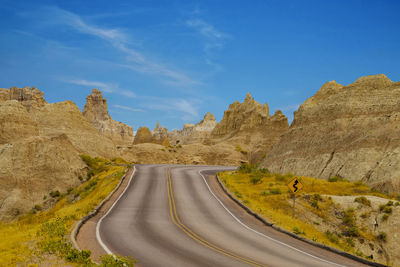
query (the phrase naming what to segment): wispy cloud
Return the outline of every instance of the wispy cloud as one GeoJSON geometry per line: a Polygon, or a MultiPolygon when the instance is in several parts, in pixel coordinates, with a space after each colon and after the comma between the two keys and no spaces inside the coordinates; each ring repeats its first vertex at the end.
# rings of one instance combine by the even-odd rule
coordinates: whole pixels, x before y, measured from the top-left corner
{"type": "Polygon", "coordinates": [[[190,20],[186,21],[187,26],[188,26],[195,29],[201,33],[204,37],[211,39],[220,40],[228,37],[230,36],[226,34],[221,32],[214,27],[214,26],[209,23],[205,22],[204,20],[198,19],[194,19],[190,20]]]}
{"type": "Polygon", "coordinates": [[[156,110],[171,112],[171,111],[178,112],[182,113],[181,119],[185,121],[195,120],[199,118],[199,114],[198,109],[199,100],[194,100],[178,98],[168,99],[163,99],[152,99],[152,101],[146,104],[144,104],[146,108],[156,110]]]}
{"type": "Polygon", "coordinates": [[[113,105],[114,109],[115,108],[126,110],[133,112],[146,112],[142,109],[139,109],[126,106],[120,105],[113,105]]]}
{"type": "Polygon", "coordinates": [[[48,18],[47,23],[55,25],[58,24],[65,25],[81,33],[96,37],[102,39],[110,44],[121,53],[125,55],[126,63],[121,65],[137,72],[158,76],[168,82],[178,84],[182,86],[189,86],[197,84],[199,82],[181,72],[166,66],[160,63],[150,59],[141,52],[140,52],[128,46],[128,37],[122,30],[114,28],[107,28],[87,22],[83,18],[76,14],[57,7],[48,7],[41,11],[44,14],[51,14],[51,17],[48,18]]]}
{"type": "Polygon", "coordinates": [[[209,65],[213,66],[216,70],[220,70],[222,68],[211,59],[213,56],[213,51],[215,50],[222,49],[225,43],[225,40],[231,37],[231,36],[218,30],[215,26],[201,19],[191,19],[186,21],[186,26],[190,27],[199,33],[203,37],[204,41],[203,49],[206,57],[205,62],[209,65]]]}
{"type": "Polygon", "coordinates": [[[124,90],[120,88],[119,88],[118,84],[101,82],[99,81],[90,81],[82,79],[71,79],[69,80],[62,80],[65,82],[73,84],[91,87],[94,87],[108,93],[115,93],[123,95],[127,97],[134,98],[137,96],[134,92],[128,90],[124,90]]]}

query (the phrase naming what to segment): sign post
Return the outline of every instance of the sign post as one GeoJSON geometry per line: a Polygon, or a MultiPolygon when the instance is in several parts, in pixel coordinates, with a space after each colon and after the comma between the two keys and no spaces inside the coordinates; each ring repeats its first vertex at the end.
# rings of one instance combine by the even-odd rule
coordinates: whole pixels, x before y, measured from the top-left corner
{"type": "Polygon", "coordinates": [[[302,183],[300,182],[298,178],[294,178],[288,185],[289,189],[293,192],[294,196],[293,201],[293,208],[292,219],[294,219],[295,211],[295,207],[296,193],[300,191],[303,187],[302,183]]]}

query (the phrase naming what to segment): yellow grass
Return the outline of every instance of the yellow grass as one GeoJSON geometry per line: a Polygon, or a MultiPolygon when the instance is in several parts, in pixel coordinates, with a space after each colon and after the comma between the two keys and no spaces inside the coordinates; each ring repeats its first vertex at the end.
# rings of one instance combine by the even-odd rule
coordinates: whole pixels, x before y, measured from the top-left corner
{"type": "MultiPolygon", "coordinates": [[[[269,221],[282,228],[296,233],[314,241],[349,251],[353,252],[352,247],[345,243],[345,241],[333,242],[328,238],[326,234],[317,230],[312,223],[301,220],[301,216],[296,216],[292,220],[292,207],[293,195],[287,185],[295,177],[290,174],[285,175],[265,173],[253,170],[249,173],[237,171],[225,172],[219,173],[219,177],[228,189],[247,206],[255,212],[261,215],[269,221]]],[[[315,194],[322,195],[377,195],[385,197],[384,195],[371,191],[371,189],[362,183],[353,183],[345,181],[329,182],[325,180],[308,177],[297,177],[304,186],[300,192],[296,194],[298,208],[296,210],[300,213],[302,209],[306,209],[316,214],[323,220],[329,219],[327,213],[329,209],[334,209],[334,203],[328,198],[324,198],[324,201],[320,201],[318,209],[312,207],[303,197],[307,195],[311,197],[315,194]]],[[[360,231],[360,235],[366,238],[370,237],[368,233],[360,231]]]]}
{"type": "Polygon", "coordinates": [[[0,266],[13,266],[20,264],[27,266],[30,264],[40,264],[47,260],[42,256],[43,252],[37,247],[38,240],[50,240],[49,236],[39,236],[37,234],[45,222],[53,222],[62,217],[64,226],[69,232],[74,222],[85,216],[97,206],[116,186],[124,173],[126,166],[110,166],[105,167],[101,172],[95,175],[88,181],[73,190],[69,195],[61,197],[55,206],[47,211],[40,212],[36,214],[28,214],[11,223],[0,223],[0,266]],[[80,193],[81,199],[76,201],[73,200],[73,196],[80,193]],[[93,185],[93,180],[98,183],[93,185]],[[87,186],[92,182],[92,186],[87,186]]]}

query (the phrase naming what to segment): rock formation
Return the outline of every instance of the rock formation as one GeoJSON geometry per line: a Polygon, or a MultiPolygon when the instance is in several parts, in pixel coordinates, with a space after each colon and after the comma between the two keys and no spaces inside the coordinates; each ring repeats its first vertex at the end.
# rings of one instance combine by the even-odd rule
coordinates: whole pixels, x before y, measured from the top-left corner
{"type": "Polygon", "coordinates": [[[159,127],[159,123],[158,121],[156,127],[152,130],[151,135],[152,133],[152,143],[161,144],[165,146],[168,146],[169,144],[168,133],[168,129],[163,126],[159,127]]]}
{"type": "Polygon", "coordinates": [[[158,121],[157,124],[155,128],[151,131],[146,127],[141,127],[138,129],[133,143],[136,144],[150,143],[163,145],[164,146],[168,146],[170,145],[168,137],[168,131],[164,126],[160,127],[158,121]]]}
{"type": "Polygon", "coordinates": [[[261,165],[268,168],[272,171],[283,173],[291,172],[297,175],[303,175],[327,178],[334,176],[340,176],[353,181],[361,181],[380,190],[392,192],[400,190],[400,134],[399,130],[400,120],[400,82],[393,82],[382,74],[362,77],[352,84],[345,86],[339,84],[334,81],[325,83],[316,94],[304,102],[294,114],[294,120],[290,128],[268,154],[261,165]]]}
{"type": "Polygon", "coordinates": [[[153,140],[151,131],[146,127],[140,127],[137,131],[134,140],[134,144],[148,143],[152,143],[153,140]]]}
{"type": "Polygon", "coordinates": [[[45,136],[40,136],[40,127],[31,118],[23,104],[13,100],[0,102],[0,215],[0,219],[11,219],[15,216],[29,211],[35,204],[39,204],[43,199],[44,195],[53,190],[59,190],[63,192],[70,187],[79,184],[78,175],[84,174],[85,165],[81,160],[77,151],[70,141],[67,136],[63,134],[51,137],[45,136]]]}
{"type": "Polygon", "coordinates": [[[94,156],[99,156],[109,158],[119,155],[113,141],[100,133],[82,114],[77,106],[71,101],[66,101],[58,103],[48,104],[39,110],[34,118],[34,120],[39,127],[40,135],[53,137],[58,135],[65,134],[70,140],[79,153],[85,153],[94,156]]]}
{"type": "Polygon", "coordinates": [[[31,111],[35,111],[47,104],[43,96],[43,92],[34,87],[30,88],[31,87],[27,87],[21,88],[13,87],[9,89],[0,88],[0,102],[8,100],[16,100],[22,104],[26,108],[28,112],[31,111]]]}
{"type": "Polygon", "coordinates": [[[86,100],[87,100],[83,110],[83,115],[104,135],[108,137],[118,146],[128,146],[132,145],[133,139],[133,129],[129,126],[120,122],[117,122],[112,119],[108,112],[107,103],[107,99],[103,97],[101,91],[97,89],[93,89],[91,95],[87,96],[86,100]]]}
{"type": "Polygon", "coordinates": [[[108,138],[101,134],[82,114],[77,106],[71,101],[51,104],[47,104],[43,97],[43,93],[37,89],[23,88],[12,88],[10,90],[0,88],[0,219],[12,218],[16,215],[24,213],[43,200],[43,196],[54,190],[64,192],[70,187],[79,184],[78,175],[84,175],[86,166],[78,155],[82,153],[111,158],[119,155],[114,143],[108,138]]]}
{"type": "Polygon", "coordinates": [[[245,153],[249,153],[249,160],[255,162],[260,160],[272,147],[279,139],[282,134],[287,131],[289,127],[287,118],[278,109],[273,116],[269,116],[269,109],[267,103],[262,105],[253,99],[248,92],[243,103],[237,101],[230,105],[228,109],[224,113],[223,119],[216,125],[211,134],[211,143],[218,143],[223,142],[233,144],[241,151],[245,153]]]}
{"type": "Polygon", "coordinates": [[[175,145],[179,144],[183,145],[197,143],[203,143],[209,138],[212,131],[217,124],[216,120],[213,114],[209,112],[204,116],[203,120],[196,124],[192,124],[188,123],[184,125],[182,130],[177,130],[171,131],[168,135],[171,143],[175,145]]]}

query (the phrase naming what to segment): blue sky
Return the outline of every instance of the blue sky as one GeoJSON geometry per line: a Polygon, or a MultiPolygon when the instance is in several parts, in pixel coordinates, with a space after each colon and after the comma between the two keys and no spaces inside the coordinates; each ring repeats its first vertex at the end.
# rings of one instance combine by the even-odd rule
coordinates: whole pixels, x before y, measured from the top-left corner
{"type": "Polygon", "coordinates": [[[47,102],[73,101],[82,109],[87,95],[95,88],[101,89],[108,102],[110,114],[115,120],[125,122],[136,129],[140,126],[154,127],[158,120],[170,130],[180,128],[187,122],[198,122],[207,111],[213,112],[219,121],[231,102],[243,100],[247,92],[251,92],[254,98],[261,103],[267,102],[271,113],[280,108],[292,121],[293,113],[301,103],[314,94],[325,81],[335,80],[345,85],[364,75],[385,73],[393,81],[400,81],[400,19],[400,1],[374,1],[370,0],[350,1],[313,1],[309,0],[287,1],[276,0],[228,1],[215,0],[205,1],[39,1],[0,1],[0,59],[0,87],[7,88],[14,86],[35,86],[44,91],[47,102]]]}

